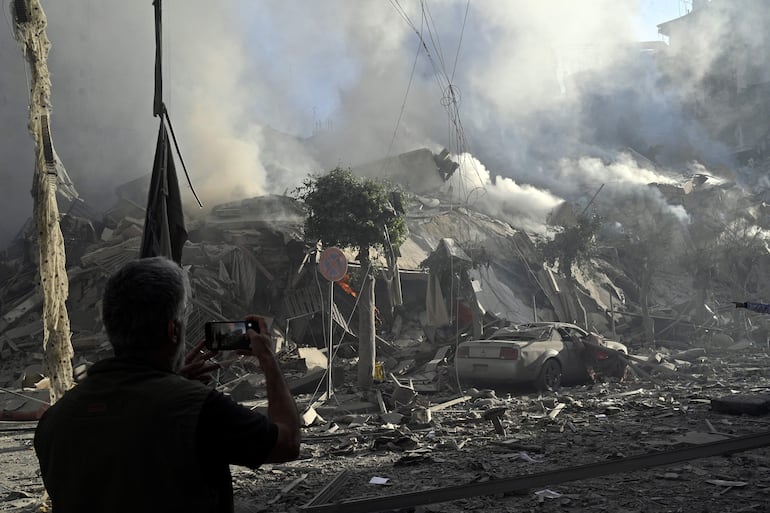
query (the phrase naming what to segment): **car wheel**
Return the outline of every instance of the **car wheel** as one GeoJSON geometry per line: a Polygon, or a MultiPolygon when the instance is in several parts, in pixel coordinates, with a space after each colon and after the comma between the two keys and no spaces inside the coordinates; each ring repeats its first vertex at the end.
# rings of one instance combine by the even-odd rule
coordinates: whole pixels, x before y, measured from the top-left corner
{"type": "Polygon", "coordinates": [[[544,362],[537,380],[536,383],[537,390],[552,391],[558,390],[561,386],[562,380],[562,371],[560,363],[555,358],[550,358],[544,362]]]}

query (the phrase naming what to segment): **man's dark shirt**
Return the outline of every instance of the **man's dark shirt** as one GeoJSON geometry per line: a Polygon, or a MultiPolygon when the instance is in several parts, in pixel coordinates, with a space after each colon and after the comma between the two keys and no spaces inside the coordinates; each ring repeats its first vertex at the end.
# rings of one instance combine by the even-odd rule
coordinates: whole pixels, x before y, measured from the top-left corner
{"type": "Polygon", "coordinates": [[[112,358],[95,364],[84,381],[68,392],[42,416],[35,437],[35,448],[40,462],[43,480],[50,495],[55,513],[94,511],[233,511],[233,499],[229,463],[256,468],[264,462],[277,440],[277,427],[264,416],[237,404],[227,397],[200,384],[172,373],[158,370],[140,361],[124,358],[112,358]]]}

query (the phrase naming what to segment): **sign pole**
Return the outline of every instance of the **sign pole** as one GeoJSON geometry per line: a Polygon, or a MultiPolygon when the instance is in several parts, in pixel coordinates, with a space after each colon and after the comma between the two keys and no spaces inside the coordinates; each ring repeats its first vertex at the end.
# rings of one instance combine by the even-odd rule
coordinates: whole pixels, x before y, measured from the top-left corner
{"type": "Polygon", "coordinates": [[[333,317],[334,301],[333,296],[334,282],[341,280],[346,276],[348,264],[347,259],[342,250],[336,247],[330,247],[323,251],[320,257],[318,267],[322,276],[328,280],[330,284],[329,293],[329,323],[328,332],[329,336],[328,349],[327,378],[327,399],[333,395],[332,364],[334,354],[333,333],[333,317]]]}
{"type": "Polygon", "coordinates": [[[333,339],[333,308],[334,302],[333,298],[334,282],[330,280],[329,285],[329,297],[330,301],[329,306],[329,338],[328,351],[327,374],[327,399],[331,397],[334,393],[333,389],[332,370],[333,367],[332,362],[334,354],[333,352],[334,348],[333,339]]]}

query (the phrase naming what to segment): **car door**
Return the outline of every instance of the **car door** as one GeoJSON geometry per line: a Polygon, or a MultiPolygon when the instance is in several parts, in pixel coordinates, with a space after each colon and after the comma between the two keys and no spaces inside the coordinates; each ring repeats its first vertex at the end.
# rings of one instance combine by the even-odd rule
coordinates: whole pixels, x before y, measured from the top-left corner
{"type": "Polygon", "coordinates": [[[582,343],[582,337],[586,334],[580,330],[565,325],[558,330],[564,344],[563,359],[562,363],[563,367],[564,380],[572,382],[584,382],[587,376],[587,373],[584,361],[584,346],[582,343]]]}

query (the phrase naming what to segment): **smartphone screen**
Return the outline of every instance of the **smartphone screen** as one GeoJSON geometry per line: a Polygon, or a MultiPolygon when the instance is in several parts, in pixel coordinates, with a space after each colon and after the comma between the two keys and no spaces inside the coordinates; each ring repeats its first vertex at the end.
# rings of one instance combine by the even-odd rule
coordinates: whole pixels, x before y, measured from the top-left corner
{"type": "Polygon", "coordinates": [[[205,324],[205,331],[206,347],[211,350],[217,351],[249,348],[249,340],[246,334],[247,329],[253,329],[259,331],[258,324],[254,322],[240,321],[210,321],[205,324]]]}

